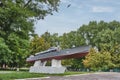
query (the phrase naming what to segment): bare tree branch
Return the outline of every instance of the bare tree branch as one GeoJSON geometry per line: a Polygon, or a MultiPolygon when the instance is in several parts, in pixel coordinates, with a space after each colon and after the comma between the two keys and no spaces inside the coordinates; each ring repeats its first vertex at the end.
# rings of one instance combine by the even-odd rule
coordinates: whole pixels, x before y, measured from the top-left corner
{"type": "Polygon", "coordinates": [[[32,0],[29,0],[24,6],[24,8],[27,7],[32,0]]]}

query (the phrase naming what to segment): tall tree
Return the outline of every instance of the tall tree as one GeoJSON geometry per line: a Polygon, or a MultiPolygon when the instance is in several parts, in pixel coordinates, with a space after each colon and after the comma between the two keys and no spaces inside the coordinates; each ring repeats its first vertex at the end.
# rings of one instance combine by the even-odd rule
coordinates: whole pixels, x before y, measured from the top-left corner
{"type": "MultiPolygon", "coordinates": [[[[29,41],[30,35],[33,35],[34,33],[34,21],[38,20],[39,19],[45,19],[43,18],[49,14],[52,14],[53,11],[57,11],[57,7],[59,6],[59,0],[0,0],[0,37],[3,38],[5,43],[8,47],[11,52],[12,53],[8,53],[13,56],[12,57],[11,60],[12,60],[11,64],[17,64],[15,65],[21,64],[22,61],[21,60],[25,59],[29,52],[27,52],[28,50],[29,41]]],[[[6,55],[8,54],[6,53],[5,53],[6,55]]]]}
{"type": "Polygon", "coordinates": [[[1,0],[0,3],[1,4],[0,9],[0,33],[2,34],[0,34],[3,38],[3,36],[6,37],[12,32],[14,32],[19,36],[21,36],[21,38],[27,38],[29,37],[29,33],[33,33],[34,31],[33,23],[35,19],[42,19],[48,14],[52,14],[52,11],[57,11],[57,7],[59,2],[59,0],[1,0]]]}
{"type": "Polygon", "coordinates": [[[19,67],[23,66],[26,60],[26,58],[30,52],[29,49],[29,44],[28,40],[24,39],[22,39],[18,36],[17,35],[12,33],[12,35],[11,33],[8,37],[8,41],[9,49],[12,51],[10,55],[12,55],[10,57],[12,58],[10,58],[12,62],[10,62],[9,66],[12,67],[19,67]]]}
{"type": "Polygon", "coordinates": [[[106,70],[112,68],[114,66],[115,66],[112,62],[112,57],[110,53],[105,51],[98,52],[94,49],[91,49],[89,53],[86,57],[84,61],[83,59],[83,65],[84,63],[85,67],[95,71],[100,70],[106,70]]]}
{"type": "MultiPolygon", "coordinates": [[[[120,43],[119,39],[120,40],[118,36],[120,36],[120,22],[116,21],[108,22],[101,21],[99,22],[93,21],[91,22],[87,25],[83,25],[83,26],[79,28],[79,30],[86,40],[86,42],[90,45],[92,45],[92,47],[96,47],[101,54],[101,51],[106,51],[105,53],[107,54],[106,52],[109,52],[112,57],[111,60],[112,60],[112,64],[114,64],[113,68],[117,67],[117,69],[120,65],[119,64],[120,59],[119,61],[120,51],[119,53],[120,47],[120,43]]],[[[98,55],[97,53],[96,56],[98,55]]]]}
{"type": "Polygon", "coordinates": [[[79,47],[77,46],[85,45],[85,40],[83,36],[82,36],[80,32],[76,31],[72,31],[69,33],[64,33],[63,36],[61,36],[60,40],[61,38],[61,46],[63,49],[66,48],[79,47]]]}
{"type": "Polygon", "coordinates": [[[12,54],[11,56],[11,51],[7,45],[6,46],[5,42],[3,38],[0,38],[0,65],[2,68],[4,64],[4,67],[10,63],[11,62],[12,62],[11,58],[12,54]]]}
{"type": "Polygon", "coordinates": [[[44,38],[42,37],[35,36],[31,41],[30,46],[31,53],[33,54],[37,53],[41,51],[48,50],[46,49],[50,48],[50,44],[46,42],[44,38]]]}
{"type": "Polygon", "coordinates": [[[108,44],[111,43],[109,44],[113,43],[113,45],[117,42],[118,42],[119,39],[117,37],[119,34],[120,23],[116,21],[109,22],[109,23],[102,21],[98,22],[94,21],[91,21],[88,25],[84,25],[79,28],[78,31],[80,31],[82,35],[83,35],[86,40],[87,44],[92,45],[94,48],[95,46],[99,48],[97,49],[100,49],[103,47],[100,48],[100,44],[103,43],[103,44],[109,42],[108,44]]]}
{"type": "Polygon", "coordinates": [[[40,36],[43,37],[45,41],[46,42],[50,44],[50,47],[57,47],[59,44],[60,40],[58,34],[59,33],[50,34],[50,32],[46,32],[40,36]]]}

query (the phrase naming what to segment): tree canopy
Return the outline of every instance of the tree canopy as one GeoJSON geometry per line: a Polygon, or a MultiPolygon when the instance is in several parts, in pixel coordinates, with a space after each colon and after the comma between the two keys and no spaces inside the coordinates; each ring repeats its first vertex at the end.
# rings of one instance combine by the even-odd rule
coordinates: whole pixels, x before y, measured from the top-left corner
{"type": "Polygon", "coordinates": [[[85,60],[83,60],[83,64],[84,64],[86,68],[96,71],[97,70],[106,70],[111,68],[115,66],[112,62],[112,57],[110,53],[105,51],[98,52],[94,49],[91,49],[88,55],[87,55],[85,60]]]}
{"type": "Polygon", "coordinates": [[[35,36],[34,31],[34,22],[39,19],[45,19],[43,18],[49,14],[52,14],[53,11],[57,11],[58,10],[59,2],[61,1],[57,0],[0,0],[0,38],[1,42],[0,43],[2,43],[0,47],[1,47],[1,51],[0,53],[1,59],[0,63],[2,67],[3,64],[8,64],[6,65],[15,67],[18,66],[19,68],[20,64],[22,66],[25,61],[26,58],[30,53],[29,49],[30,45],[30,40],[29,42],[30,36],[35,36]],[[6,56],[11,55],[8,57],[6,56]]]}
{"type": "MultiPolygon", "coordinates": [[[[90,61],[90,62],[92,65],[90,67],[93,65],[94,63],[94,65],[92,68],[99,70],[98,68],[100,67],[96,66],[95,65],[96,64],[96,65],[98,64],[99,66],[102,61],[97,59],[101,58],[102,60],[102,56],[108,59],[103,59],[104,61],[103,63],[109,59],[110,63],[114,65],[114,66],[111,67],[114,68],[120,68],[119,63],[120,59],[119,61],[120,51],[120,43],[119,39],[120,40],[118,36],[120,36],[120,22],[116,21],[108,22],[101,21],[99,22],[93,21],[91,22],[87,25],[84,25],[79,28],[79,31],[83,32],[82,33],[82,34],[86,40],[87,44],[91,45],[92,47],[97,49],[98,50],[98,54],[93,55],[89,56],[86,57],[85,61],[90,61]],[[92,58],[94,60],[93,63],[91,62],[92,60],[89,60],[90,57],[90,59],[92,58]],[[95,62],[97,61],[98,62],[100,63],[96,63],[95,62]],[[109,55],[109,58],[108,57],[109,55]]],[[[110,70],[111,66],[110,68],[109,63],[106,64],[109,64],[105,66],[108,67],[110,70]]],[[[100,68],[101,68],[106,65],[104,63],[102,67],[101,65],[100,68]]],[[[86,64],[88,63],[86,63],[85,66],[87,66],[86,64]]],[[[89,63],[87,64],[90,65],[89,63]]]]}

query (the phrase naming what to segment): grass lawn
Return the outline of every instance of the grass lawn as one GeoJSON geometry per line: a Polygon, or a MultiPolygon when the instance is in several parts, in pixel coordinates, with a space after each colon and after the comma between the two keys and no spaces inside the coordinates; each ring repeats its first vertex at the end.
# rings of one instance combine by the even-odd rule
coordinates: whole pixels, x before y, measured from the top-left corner
{"type": "Polygon", "coordinates": [[[20,72],[14,71],[0,71],[0,80],[12,80],[17,79],[30,78],[42,77],[51,76],[63,76],[68,75],[79,74],[83,74],[88,72],[66,72],[62,74],[48,74],[34,73],[30,73],[26,71],[27,72],[23,71],[18,71],[20,72]]]}

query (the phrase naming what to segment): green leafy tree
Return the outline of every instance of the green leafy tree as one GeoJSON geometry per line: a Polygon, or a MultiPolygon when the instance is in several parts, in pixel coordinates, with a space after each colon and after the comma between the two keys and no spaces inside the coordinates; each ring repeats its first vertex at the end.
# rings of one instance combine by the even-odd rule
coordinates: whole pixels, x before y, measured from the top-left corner
{"type": "Polygon", "coordinates": [[[109,22],[99,21],[101,22],[91,21],[88,25],[84,25],[79,28],[78,31],[81,32],[82,36],[84,36],[84,40],[85,39],[87,44],[93,46],[91,47],[95,47],[99,50],[98,51],[102,52],[100,51],[106,51],[110,53],[111,53],[112,58],[110,59],[112,59],[112,63],[114,64],[113,68],[117,68],[115,67],[119,68],[119,60],[120,62],[119,58],[120,52],[119,54],[120,46],[119,48],[120,44],[120,38],[119,40],[120,32],[120,22],[116,21],[109,22]]]}
{"type": "Polygon", "coordinates": [[[43,37],[45,41],[46,42],[50,44],[50,47],[57,47],[59,45],[60,39],[58,35],[58,33],[50,34],[50,32],[46,32],[40,36],[43,37]]]}
{"type": "Polygon", "coordinates": [[[40,37],[36,36],[31,40],[30,45],[30,49],[32,54],[34,54],[41,51],[48,50],[46,49],[50,48],[50,44],[45,41],[43,37],[40,37]]]}
{"type": "Polygon", "coordinates": [[[116,40],[115,42],[114,35],[114,31],[110,30],[111,29],[107,29],[105,30],[104,30],[100,32],[98,32],[96,37],[93,41],[98,49],[100,50],[104,50],[109,51],[113,48],[114,48],[115,44],[116,40]]]}
{"type": "Polygon", "coordinates": [[[80,70],[81,70],[81,71],[85,69],[84,65],[83,64],[84,57],[80,57],[82,58],[78,58],[72,59],[71,68],[71,69],[80,70]]]}
{"type": "Polygon", "coordinates": [[[63,48],[68,48],[77,47],[83,45],[85,45],[85,40],[83,36],[82,36],[80,32],[74,31],[69,32],[71,33],[64,33],[63,36],[61,36],[60,40],[61,38],[61,46],[60,44],[61,48],[65,49],[63,48]]]}
{"type": "MultiPolygon", "coordinates": [[[[43,18],[49,14],[52,14],[53,11],[57,11],[58,10],[57,8],[59,5],[60,0],[0,0],[0,37],[3,38],[5,45],[7,46],[6,49],[12,51],[11,52],[11,53],[7,52],[3,53],[7,55],[7,54],[11,55],[11,59],[10,57],[7,63],[11,63],[10,67],[11,66],[17,66],[24,65],[23,59],[25,62],[26,56],[28,56],[29,51],[28,50],[30,36],[34,36],[34,22],[39,19],[45,19],[43,18]],[[7,48],[8,46],[8,49],[7,48]]],[[[3,57],[6,55],[2,56],[3,57]]]]}
{"type": "Polygon", "coordinates": [[[12,61],[9,66],[12,67],[19,67],[23,66],[29,53],[30,53],[29,50],[29,44],[28,40],[24,39],[22,39],[15,34],[13,34],[13,33],[9,35],[8,40],[9,49],[12,51],[11,56],[11,61],[12,61]]]}
{"type": "Polygon", "coordinates": [[[59,5],[59,0],[33,0],[35,1],[31,0],[26,0],[28,1],[24,0],[1,0],[0,3],[0,33],[1,37],[3,37],[6,41],[7,39],[7,38],[11,32],[13,32],[22,38],[29,39],[29,35],[34,33],[34,27],[33,25],[35,20],[39,19],[43,19],[47,14],[52,14],[53,11],[57,11],[58,3],[59,5]]]}
{"type": "Polygon", "coordinates": [[[116,21],[109,22],[109,23],[102,21],[98,22],[94,21],[90,21],[88,25],[84,25],[79,28],[78,31],[80,31],[82,35],[82,37],[83,35],[87,43],[88,44],[94,47],[97,47],[99,51],[100,50],[103,48],[101,47],[100,46],[105,43],[106,44],[107,42],[107,45],[111,45],[111,47],[115,45],[117,43],[119,43],[118,35],[119,37],[120,33],[119,35],[120,28],[119,30],[120,26],[120,23],[116,21]]]}
{"type": "Polygon", "coordinates": [[[110,53],[106,51],[97,52],[96,50],[92,49],[91,49],[89,53],[85,58],[85,60],[83,60],[83,63],[85,67],[95,71],[102,70],[106,70],[112,68],[114,66],[115,66],[112,62],[112,58],[111,53],[110,53]]]}
{"type": "Polygon", "coordinates": [[[0,38],[0,66],[3,67],[3,64],[5,69],[6,65],[8,65],[11,61],[11,51],[7,45],[5,43],[3,38],[0,38]]]}

